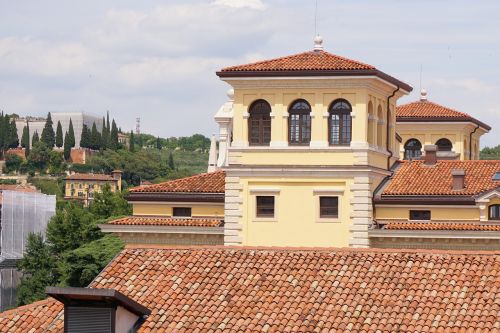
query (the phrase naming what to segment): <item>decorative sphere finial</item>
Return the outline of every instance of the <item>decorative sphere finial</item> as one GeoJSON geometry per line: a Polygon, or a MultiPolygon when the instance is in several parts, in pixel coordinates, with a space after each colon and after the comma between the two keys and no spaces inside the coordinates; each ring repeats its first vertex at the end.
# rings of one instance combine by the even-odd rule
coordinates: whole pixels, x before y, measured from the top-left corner
{"type": "Polygon", "coordinates": [[[226,93],[230,101],[233,101],[234,99],[234,90],[233,88],[229,88],[227,91],[227,93],[226,93]]]}
{"type": "Polygon", "coordinates": [[[427,90],[424,88],[422,88],[421,91],[420,101],[427,101],[427,90]]]}
{"type": "Polygon", "coordinates": [[[315,36],[314,41],[314,50],[317,51],[322,51],[323,49],[323,39],[319,34],[315,36]]]}

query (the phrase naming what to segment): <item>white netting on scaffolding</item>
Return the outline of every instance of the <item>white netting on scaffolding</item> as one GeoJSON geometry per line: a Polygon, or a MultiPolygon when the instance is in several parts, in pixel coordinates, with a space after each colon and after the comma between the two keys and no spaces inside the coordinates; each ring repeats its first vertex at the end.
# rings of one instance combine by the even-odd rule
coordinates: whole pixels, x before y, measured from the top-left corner
{"type": "Polygon", "coordinates": [[[45,234],[46,227],[49,220],[55,213],[56,205],[56,196],[30,192],[2,191],[3,200],[1,211],[0,252],[0,257],[11,259],[18,259],[22,258],[29,233],[40,233],[45,234]]]}

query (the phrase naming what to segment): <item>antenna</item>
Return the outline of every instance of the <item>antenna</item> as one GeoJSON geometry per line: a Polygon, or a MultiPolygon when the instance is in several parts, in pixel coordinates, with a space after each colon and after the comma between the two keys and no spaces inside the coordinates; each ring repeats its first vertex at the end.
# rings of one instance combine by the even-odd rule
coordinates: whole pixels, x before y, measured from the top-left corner
{"type": "Polygon", "coordinates": [[[140,117],[137,117],[136,120],[136,134],[139,135],[140,135],[140,117]]]}
{"type": "Polygon", "coordinates": [[[316,37],[317,33],[317,8],[318,2],[317,0],[315,1],[315,5],[314,22],[314,34],[316,37]]]}

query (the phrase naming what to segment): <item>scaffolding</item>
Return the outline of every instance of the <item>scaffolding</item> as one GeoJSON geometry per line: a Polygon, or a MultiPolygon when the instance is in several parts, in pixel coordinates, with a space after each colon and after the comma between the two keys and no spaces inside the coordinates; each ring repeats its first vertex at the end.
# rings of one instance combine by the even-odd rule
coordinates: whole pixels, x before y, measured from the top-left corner
{"type": "Polygon", "coordinates": [[[27,238],[30,233],[40,233],[45,235],[46,226],[51,217],[55,214],[56,204],[56,196],[30,192],[2,191],[3,200],[1,209],[0,230],[0,262],[3,258],[10,259],[22,259],[25,248],[27,238]]]}

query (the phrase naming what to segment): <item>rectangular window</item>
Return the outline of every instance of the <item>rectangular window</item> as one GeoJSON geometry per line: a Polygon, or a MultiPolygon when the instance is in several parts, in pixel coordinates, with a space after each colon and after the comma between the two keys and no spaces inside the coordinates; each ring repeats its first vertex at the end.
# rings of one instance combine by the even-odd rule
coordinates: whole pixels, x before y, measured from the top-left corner
{"type": "Polygon", "coordinates": [[[338,197],[334,196],[322,196],[319,198],[320,202],[320,218],[338,218],[338,197]]]}
{"type": "Polygon", "coordinates": [[[174,207],[173,210],[173,216],[176,217],[191,217],[192,215],[191,208],[189,207],[174,207]]]}
{"type": "Polygon", "coordinates": [[[489,220],[500,220],[500,205],[496,204],[498,205],[493,205],[489,206],[489,220]]]}
{"type": "Polygon", "coordinates": [[[431,220],[431,211],[427,210],[410,210],[409,219],[412,220],[431,220]]]}
{"type": "Polygon", "coordinates": [[[275,197],[273,196],[257,196],[256,199],[256,216],[259,217],[274,217],[275,211],[275,197]]]}

